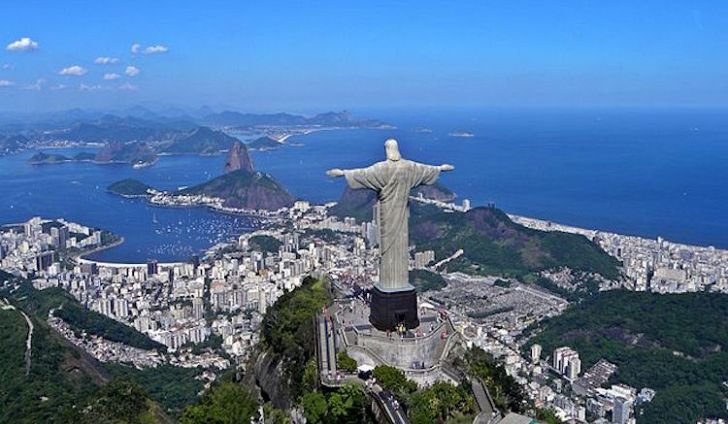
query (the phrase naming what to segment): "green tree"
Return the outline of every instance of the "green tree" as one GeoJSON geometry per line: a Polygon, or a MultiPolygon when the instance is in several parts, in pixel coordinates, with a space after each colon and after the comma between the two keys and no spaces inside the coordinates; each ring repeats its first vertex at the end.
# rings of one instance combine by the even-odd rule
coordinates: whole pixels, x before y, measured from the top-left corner
{"type": "Polygon", "coordinates": [[[331,422],[336,423],[361,423],[366,417],[366,396],[361,387],[351,384],[344,386],[329,396],[328,401],[329,417],[331,422]]]}
{"type": "Polygon", "coordinates": [[[324,423],[326,419],[328,410],[328,405],[325,397],[322,393],[315,391],[317,392],[311,392],[304,394],[301,401],[301,405],[304,410],[304,416],[306,419],[307,423],[315,424],[320,423],[324,423]]]}
{"type": "Polygon", "coordinates": [[[410,394],[417,390],[417,384],[414,382],[406,378],[404,372],[397,368],[385,365],[378,365],[373,371],[373,375],[379,385],[393,393],[410,394]]]}
{"type": "Polygon", "coordinates": [[[307,393],[302,396],[300,404],[304,411],[304,415],[308,423],[316,424],[319,423],[331,424],[346,423],[356,424],[368,421],[367,417],[366,400],[366,396],[362,388],[357,385],[348,384],[329,394],[325,395],[317,391],[307,393]]]}
{"type": "Polygon", "coordinates": [[[265,418],[265,423],[270,424],[291,424],[291,419],[287,413],[283,410],[276,408],[269,402],[266,402],[263,407],[263,411],[265,418]]]}
{"type": "Polygon", "coordinates": [[[468,415],[474,412],[475,401],[466,388],[461,385],[457,386],[444,382],[437,382],[430,387],[413,395],[409,412],[411,420],[414,424],[421,424],[444,423],[458,415],[468,415]]]}
{"type": "Polygon", "coordinates": [[[269,350],[273,352],[282,362],[286,379],[290,382],[289,386],[293,399],[299,397],[302,392],[302,383],[307,362],[315,356],[315,343],[310,342],[315,339],[313,320],[316,315],[331,299],[322,281],[307,277],[301,286],[288,293],[283,294],[268,311],[263,320],[261,331],[262,338],[269,350]]]}
{"type": "Polygon", "coordinates": [[[499,363],[489,354],[478,347],[475,347],[466,352],[464,363],[459,366],[467,373],[481,379],[488,389],[496,405],[500,409],[518,412],[522,412],[524,408],[526,400],[526,396],[520,384],[512,377],[508,375],[503,365],[499,363]]]}
{"type": "Polygon", "coordinates": [[[134,383],[126,380],[115,380],[100,389],[94,400],[89,404],[83,412],[82,418],[82,422],[92,424],[90,423],[129,424],[143,423],[144,414],[149,408],[148,398],[144,390],[134,383]]]}
{"type": "Polygon", "coordinates": [[[215,386],[203,396],[199,402],[186,408],[180,420],[181,424],[248,424],[252,416],[257,418],[258,403],[248,391],[236,383],[226,382],[215,386]]]}
{"type": "Polygon", "coordinates": [[[358,367],[357,361],[350,357],[346,351],[342,351],[337,354],[337,366],[342,370],[349,373],[355,373],[358,367]]]}
{"type": "Polygon", "coordinates": [[[561,424],[562,422],[558,418],[553,410],[549,408],[538,408],[536,411],[536,419],[544,422],[548,424],[561,424]]]}
{"type": "Polygon", "coordinates": [[[314,391],[318,388],[319,380],[319,372],[317,362],[315,358],[311,358],[306,364],[303,374],[302,384],[302,388],[303,392],[309,392],[314,391]]]}

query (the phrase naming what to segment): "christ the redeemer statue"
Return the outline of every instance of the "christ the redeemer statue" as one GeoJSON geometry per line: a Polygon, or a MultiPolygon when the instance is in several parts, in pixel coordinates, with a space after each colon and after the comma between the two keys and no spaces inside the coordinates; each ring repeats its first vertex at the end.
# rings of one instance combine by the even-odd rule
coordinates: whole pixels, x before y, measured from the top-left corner
{"type": "Polygon", "coordinates": [[[451,171],[455,167],[446,164],[437,166],[418,163],[401,158],[396,139],[388,139],[385,143],[386,160],[361,169],[344,170],[338,169],[328,170],[327,175],[336,177],[344,176],[351,189],[369,189],[377,192],[379,207],[379,242],[380,264],[379,283],[373,287],[370,321],[379,330],[391,330],[402,323],[408,328],[416,327],[419,323],[417,316],[416,295],[414,288],[409,282],[408,273],[409,256],[408,249],[408,203],[410,190],[421,185],[429,185],[435,183],[441,171],[451,171]]]}

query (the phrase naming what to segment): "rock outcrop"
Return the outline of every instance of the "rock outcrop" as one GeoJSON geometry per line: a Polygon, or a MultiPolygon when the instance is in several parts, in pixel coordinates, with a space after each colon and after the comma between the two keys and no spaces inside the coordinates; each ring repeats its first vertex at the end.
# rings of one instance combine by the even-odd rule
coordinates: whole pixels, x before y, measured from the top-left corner
{"type": "Polygon", "coordinates": [[[260,391],[264,399],[269,399],[276,408],[285,409],[290,408],[292,404],[291,396],[287,387],[290,382],[284,379],[284,371],[280,359],[273,353],[268,350],[264,350],[257,355],[250,368],[251,372],[247,372],[243,379],[243,383],[248,387],[253,387],[260,391]]]}
{"type": "Polygon", "coordinates": [[[245,145],[239,141],[235,141],[230,148],[223,171],[227,174],[235,171],[242,170],[251,173],[255,171],[247,149],[245,145]]]}

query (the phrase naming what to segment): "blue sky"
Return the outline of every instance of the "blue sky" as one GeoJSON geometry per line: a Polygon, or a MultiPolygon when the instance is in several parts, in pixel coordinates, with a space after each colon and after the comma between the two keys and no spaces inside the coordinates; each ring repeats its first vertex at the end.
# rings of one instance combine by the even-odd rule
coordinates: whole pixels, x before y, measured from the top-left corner
{"type": "Polygon", "coordinates": [[[0,7],[0,111],[29,111],[83,107],[114,107],[142,103],[188,106],[228,106],[251,111],[314,111],[326,109],[379,107],[620,106],[728,106],[728,2],[724,1],[444,1],[149,1],[45,1],[4,2],[0,7]],[[119,60],[105,65],[93,63],[101,56],[119,60]]]}

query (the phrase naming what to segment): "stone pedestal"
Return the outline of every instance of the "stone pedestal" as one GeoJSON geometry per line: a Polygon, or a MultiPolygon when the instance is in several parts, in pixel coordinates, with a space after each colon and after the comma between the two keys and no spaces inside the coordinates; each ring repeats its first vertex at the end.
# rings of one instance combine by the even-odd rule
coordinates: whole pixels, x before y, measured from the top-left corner
{"type": "Polygon", "coordinates": [[[381,331],[395,330],[400,323],[404,323],[405,327],[408,329],[416,328],[419,324],[417,305],[417,297],[415,288],[411,284],[408,288],[393,290],[382,290],[375,284],[371,292],[371,310],[369,319],[371,324],[377,329],[381,331]]]}

